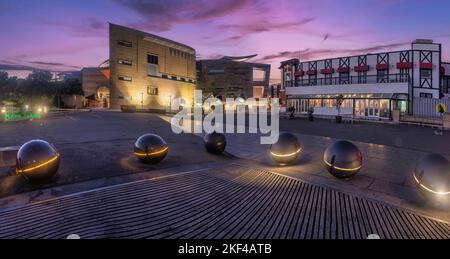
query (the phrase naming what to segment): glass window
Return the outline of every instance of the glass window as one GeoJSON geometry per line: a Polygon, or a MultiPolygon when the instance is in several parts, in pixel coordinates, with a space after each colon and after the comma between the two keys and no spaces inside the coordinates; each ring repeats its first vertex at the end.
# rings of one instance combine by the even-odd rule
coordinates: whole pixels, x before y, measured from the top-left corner
{"type": "Polygon", "coordinates": [[[132,66],[132,61],[126,60],[120,60],[122,59],[118,60],[118,63],[122,65],[131,66],[132,66]]]}
{"type": "Polygon", "coordinates": [[[119,75],[118,78],[119,80],[124,81],[132,81],[132,77],[128,76],[119,75]]]}
{"type": "Polygon", "coordinates": [[[158,56],[154,55],[147,55],[149,65],[150,64],[158,65],[158,56]]]}
{"type": "Polygon", "coordinates": [[[349,84],[349,76],[350,76],[349,72],[344,72],[346,73],[340,73],[339,76],[339,83],[342,84],[349,84]]]}
{"type": "Polygon", "coordinates": [[[125,47],[129,47],[130,49],[132,46],[132,42],[127,41],[123,40],[119,40],[118,43],[118,45],[125,47]]]}
{"type": "Polygon", "coordinates": [[[148,87],[147,91],[149,95],[154,95],[152,96],[158,95],[158,88],[154,87],[148,87]]]}
{"type": "Polygon", "coordinates": [[[377,73],[377,82],[380,83],[387,83],[388,81],[388,75],[387,70],[378,70],[377,73]]]}
{"type": "Polygon", "coordinates": [[[420,97],[423,98],[433,98],[433,95],[430,93],[420,93],[420,97]]]}

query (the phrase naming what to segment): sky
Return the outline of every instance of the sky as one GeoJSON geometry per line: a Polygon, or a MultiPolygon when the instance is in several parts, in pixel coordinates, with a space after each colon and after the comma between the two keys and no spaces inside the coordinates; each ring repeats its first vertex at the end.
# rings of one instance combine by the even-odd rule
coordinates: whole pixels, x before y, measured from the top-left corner
{"type": "Polygon", "coordinates": [[[225,55],[232,56],[258,54],[252,61],[272,64],[271,79],[275,81],[280,79],[279,65],[281,61],[293,58],[299,58],[303,61],[325,58],[389,51],[408,48],[413,40],[419,38],[433,39],[436,43],[442,43],[443,61],[450,61],[450,29],[449,0],[253,0],[38,0],[0,0],[0,70],[6,70],[21,75],[21,70],[43,69],[57,71],[79,70],[83,67],[97,66],[108,58],[108,22],[131,27],[174,40],[195,47],[198,59],[219,58],[225,55]]]}

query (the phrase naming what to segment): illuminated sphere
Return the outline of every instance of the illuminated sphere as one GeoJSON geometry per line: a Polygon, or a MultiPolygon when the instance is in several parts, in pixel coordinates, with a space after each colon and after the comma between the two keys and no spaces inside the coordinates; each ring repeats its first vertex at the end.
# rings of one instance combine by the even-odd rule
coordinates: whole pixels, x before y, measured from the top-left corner
{"type": "Polygon", "coordinates": [[[141,162],[151,164],[155,164],[161,162],[165,158],[168,153],[169,148],[167,144],[160,136],[153,134],[145,134],[137,139],[134,145],[134,154],[141,162]]]}
{"type": "Polygon", "coordinates": [[[223,153],[225,149],[227,144],[226,137],[221,133],[214,132],[206,135],[205,136],[203,140],[204,140],[204,144],[206,149],[209,153],[218,155],[223,153]]]}
{"type": "Polygon", "coordinates": [[[277,142],[271,145],[269,150],[270,152],[270,157],[276,162],[280,164],[288,164],[293,162],[299,157],[301,150],[301,145],[298,140],[297,137],[290,133],[284,133],[280,134],[277,142]]]}
{"type": "Polygon", "coordinates": [[[354,176],[359,172],[362,165],[362,154],[358,147],[352,143],[348,141],[344,140],[337,140],[328,147],[325,151],[323,159],[328,171],[334,176],[340,178],[350,178],[354,176]]]}
{"type": "Polygon", "coordinates": [[[52,145],[45,141],[41,140],[32,140],[22,145],[17,154],[16,165],[16,172],[24,177],[28,180],[45,180],[49,179],[54,176],[57,172],[59,167],[60,159],[60,155],[52,145]]]}
{"type": "Polygon", "coordinates": [[[450,195],[450,162],[446,158],[441,155],[437,154],[429,154],[420,159],[416,166],[414,170],[413,175],[414,180],[421,192],[427,196],[446,196],[450,195]]]}

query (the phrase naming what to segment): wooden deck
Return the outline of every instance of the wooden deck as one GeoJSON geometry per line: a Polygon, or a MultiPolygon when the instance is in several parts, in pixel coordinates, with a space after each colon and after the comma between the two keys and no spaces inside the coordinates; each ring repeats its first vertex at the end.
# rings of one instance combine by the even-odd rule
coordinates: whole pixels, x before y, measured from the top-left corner
{"type": "Polygon", "coordinates": [[[410,239],[426,238],[433,239],[450,238],[450,225],[445,223],[381,203],[318,186],[268,172],[245,168],[232,170],[206,170],[124,184],[67,196],[35,204],[0,211],[0,238],[64,238],[71,234],[78,234],[82,239],[99,238],[163,238],[242,239],[358,239],[365,238],[370,234],[378,234],[381,238],[410,239]]]}

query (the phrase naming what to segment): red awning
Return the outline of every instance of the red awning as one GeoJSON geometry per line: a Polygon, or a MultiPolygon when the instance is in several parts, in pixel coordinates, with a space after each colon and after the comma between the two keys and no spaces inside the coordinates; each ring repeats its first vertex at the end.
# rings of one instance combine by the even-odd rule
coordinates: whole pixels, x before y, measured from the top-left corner
{"type": "Polygon", "coordinates": [[[431,69],[429,70],[433,69],[433,64],[431,63],[420,63],[420,68],[423,69],[431,69]]]}
{"type": "Polygon", "coordinates": [[[334,69],[332,68],[328,68],[330,69],[321,69],[321,74],[333,74],[334,73],[334,69]]]}
{"type": "Polygon", "coordinates": [[[307,73],[309,75],[316,75],[317,74],[317,70],[308,70],[307,73]]]}
{"type": "Polygon", "coordinates": [[[305,71],[298,71],[294,73],[294,76],[299,77],[303,77],[305,73],[303,72],[305,71]]]}
{"type": "Polygon", "coordinates": [[[377,64],[376,67],[377,70],[387,70],[389,69],[389,65],[387,64],[377,64]]]}
{"type": "Polygon", "coordinates": [[[338,70],[339,73],[348,73],[349,72],[349,68],[347,67],[339,67],[338,70]]]}
{"type": "Polygon", "coordinates": [[[413,67],[413,66],[412,62],[399,62],[396,67],[398,68],[396,69],[409,69],[413,67]]]}
{"type": "Polygon", "coordinates": [[[361,66],[356,66],[354,67],[354,71],[359,72],[363,71],[367,71],[369,70],[369,66],[368,65],[365,65],[361,66]]]}

